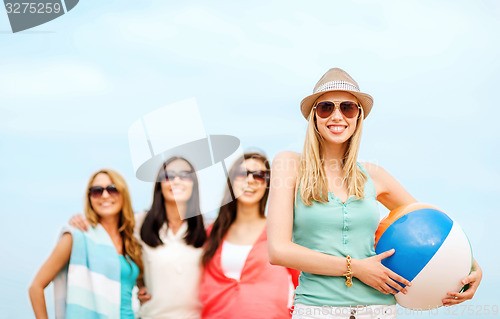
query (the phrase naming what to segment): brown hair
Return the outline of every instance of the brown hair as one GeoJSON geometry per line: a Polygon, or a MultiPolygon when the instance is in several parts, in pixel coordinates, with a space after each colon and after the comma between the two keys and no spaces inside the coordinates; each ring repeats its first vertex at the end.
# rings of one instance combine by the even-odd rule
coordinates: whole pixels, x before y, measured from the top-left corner
{"type": "MultiPolygon", "coordinates": [[[[243,157],[237,160],[230,170],[228,179],[227,180],[228,187],[224,195],[223,203],[227,203],[220,207],[218,216],[214,223],[205,245],[202,259],[203,265],[207,265],[213,257],[219,246],[220,246],[225,235],[236,218],[237,208],[237,202],[234,198],[234,194],[230,181],[234,179],[236,169],[247,159],[255,159],[263,162],[268,172],[270,172],[270,165],[268,159],[263,155],[259,153],[245,153],[243,157]]],[[[268,198],[269,190],[269,177],[266,181],[266,190],[259,204],[259,214],[261,217],[265,217],[265,210],[268,198]]]]}

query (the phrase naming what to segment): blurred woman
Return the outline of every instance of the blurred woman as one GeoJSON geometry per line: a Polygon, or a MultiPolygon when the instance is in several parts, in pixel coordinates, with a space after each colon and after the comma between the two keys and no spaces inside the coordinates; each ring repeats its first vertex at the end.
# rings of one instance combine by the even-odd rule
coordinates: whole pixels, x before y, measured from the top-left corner
{"type": "Polygon", "coordinates": [[[203,254],[204,273],[200,291],[203,304],[202,318],[289,318],[289,308],[293,294],[292,273],[296,279],[298,273],[283,267],[270,265],[268,258],[265,209],[267,201],[270,172],[269,162],[265,156],[257,153],[247,153],[230,170],[228,182],[229,187],[225,194],[224,203],[215,222],[209,229],[210,233],[203,254]]]}
{"type": "Polygon", "coordinates": [[[57,277],[55,284],[56,302],[56,318],[86,318],[98,316],[109,318],[134,318],[131,303],[132,290],[143,269],[140,246],[133,236],[135,221],[127,185],[122,177],[115,171],[108,169],[97,171],[90,179],[86,194],[85,215],[91,227],[87,233],[76,229],[65,229],[58,243],[52,253],[36,275],[29,289],[30,298],[36,318],[47,318],[47,313],[44,292],[46,286],[57,277]]]}
{"type": "MultiPolygon", "coordinates": [[[[136,221],[135,236],[141,244],[144,263],[144,281],[140,283],[141,287],[138,296],[142,306],[139,313],[142,319],[190,318],[196,319],[201,317],[201,303],[199,297],[199,289],[201,278],[201,263],[202,247],[206,238],[206,234],[199,204],[199,190],[198,181],[194,168],[186,159],[179,157],[172,157],[163,164],[158,173],[153,193],[153,202],[150,210],[135,215],[136,221]]],[[[72,218],[70,224],[81,229],[86,229],[88,222],[80,214],[72,218]]]]}
{"type": "Polygon", "coordinates": [[[199,189],[197,177],[193,166],[185,159],[178,157],[174,157],[165,162],[158,175],[158,181],[155,186],[152,205],[151,209],[136,216],[138,226],[136,230],[142,244],[145,263],[145,278],[144,282],[146,289],[141,289],[140,298],[143,303],[140,313],[142,319],[183,318],[200,318],[201,310],[201,304],[199,298],[199,288],[201,277],[201,263],[202,247],[206,238],[206,234],[199,204],[199,189]]]}

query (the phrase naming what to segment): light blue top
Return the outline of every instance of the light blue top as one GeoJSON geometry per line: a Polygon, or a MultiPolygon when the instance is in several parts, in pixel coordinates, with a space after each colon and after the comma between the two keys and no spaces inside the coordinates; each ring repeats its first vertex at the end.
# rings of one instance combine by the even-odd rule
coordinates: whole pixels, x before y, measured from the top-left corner
{"type": "Polygon", "coordinates": [[[119,255],[120,259],[120,266],[121,272],[120,276],[121,282],[121,293],[120,314],[120,318],[125,319],[133,319],[135,318],[131,303],[132,295],[132,290],[136,284],[136,281],[139,273],[139,269],[137,265],[127,256],[119,255]]]}
{"type": "MultiPolygon", "coordinates": [[[[353,258],[360,259],[370,257],[375,255],[374,245],[375,233],[380,220],[375,188],[373,182],[364,168],[358,162],[358,166],[368,177],[364,189],[364,199],[357,199],[352,195],[343,203],[330,191],[328,195],[328,203],[313,202],[311,206],[304,205],[300,196],[300,192],[297,193],[297,204],[294,208],[293,235],[293,241],[302,246],[327,254],[342,257],[349,255],[353,258]]],[[[346,287],[344,276],[325,276],[302,272],[299,278],[299,285],[295,292],[295,302],[307,305],[320,306],[335,306],[342,307],[365,305],[391,305],[396,303],[393,295],[386,295],[353,277],[353,287],[346,287]]]]}

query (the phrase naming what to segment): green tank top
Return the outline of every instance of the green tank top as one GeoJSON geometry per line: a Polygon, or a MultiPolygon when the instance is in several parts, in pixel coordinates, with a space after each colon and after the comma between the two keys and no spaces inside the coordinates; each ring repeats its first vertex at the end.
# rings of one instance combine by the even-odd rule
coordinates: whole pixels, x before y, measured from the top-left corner
{"type": "MultiPolygon", "coordinates": [[[[293,242],[302,246],[327,254],[342,257],[349,255],[356,259],[362,259],[375,255],[374,245],[375,235],[380,219],[374,183],[359,162],[358,166],[368,177],[364,187],[364,199],[356,199],[352,194],[344,203],[331,192],[328,193],[328,203],[315,202],[310,206],[303,205],[299,191],[297,194],[297,203],[294,209],[293,234],[293,242]]],[[[299,284],[295,292],[295,303],[317,306],[333,306],[342,307],[366,305],[392,305],[396,303],[393,295],[386,295],[353,277],[353,287],[346,287],[344,276],[327,276],[301,272],[299,279],[299,284]]]]}

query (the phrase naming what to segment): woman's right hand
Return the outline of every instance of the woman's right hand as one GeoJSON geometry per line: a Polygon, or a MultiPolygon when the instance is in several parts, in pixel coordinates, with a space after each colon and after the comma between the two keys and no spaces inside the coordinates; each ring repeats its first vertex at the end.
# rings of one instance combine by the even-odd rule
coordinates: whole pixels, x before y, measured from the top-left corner
{"type": "Polygon", "coordinates": [[[69,222],[69,225],[78,229],[82,231],[87,231],[90,226],[90,224],[83,214],[78,214],[72,216],[69,222]]]}
{"type": "Polygon", "coordinates": [[[363,259],[353,259],[351,262],[351,268],[354,277],[358,278],[359,280],[385,294],[396,294],[398,289],[404,294],[408,293],[406,289],[396,282],[397,281],[411,287],[411,282],[410,282],[401,276],[395,273],[386,267],[381,262],[382,260],[394,254],[395,250],[393,249],[377,255],[363,259]]]}
{"type": "Polygon", "coordinates": [[[142,286],[144,287],[140,287],[138,293],[138,298],[140,302],[141,305],[143,305],[143,304],[151,299],[151,295],[148,294],[147,291],[146,287],[142,286]]]}

